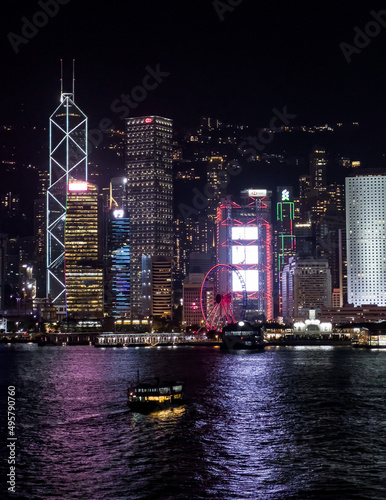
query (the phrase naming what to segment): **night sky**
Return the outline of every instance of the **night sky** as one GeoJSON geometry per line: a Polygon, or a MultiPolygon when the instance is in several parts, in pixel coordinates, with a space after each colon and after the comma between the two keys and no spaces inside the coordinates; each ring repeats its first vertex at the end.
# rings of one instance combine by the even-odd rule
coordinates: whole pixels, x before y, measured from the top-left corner
{"type": "Polygon", "coordinates": [[[109,118],[117,128],[123,128],[122,114],[111,110],[112,103],[141,83],[149,67],[167,74],[155,89],[148,91],[146,96],[129,115],[158,114],[171,117],[180,128],[197,126],[200,116],[211,115],[229,123],[246,123],[256,126],[268,126],[273,106],[281,110],[286,105],[289,112],[297,115],[296,124],[317,124],[351,121],[360,121],[372,140],[383,141],[385,107],[385,86],[386,27],[370,25],[374,35],[358,49],[354,47],[355,26],[363,30],[373,18],[370,12],[382,10],[386,5],[344,0],[338,2],[255,2],[251,0],[233,0],[216,3],[208,0],[157,2],[152,1],[126,2],[112,0],[100,3],[83,0],[69,0],[58,8],[58,12],[25,43],[18,44],[16,54],[8,37],[10,32],[22,37],[23,16],[31,21],[42,8],[38,2],[5,0],[1,7],[1,81],[0,114],[2,123],[18,118],[23,108],[24,120],[45,127],[59,100],[60,57],[66,62],[65,91],[71,88],[71,59],[76,58],[76,102],[90,118],[90,128],[97,127],[101,118],[109,118]],[[344,41],[356,49],[349,64],[339,45],[344,41]]]}

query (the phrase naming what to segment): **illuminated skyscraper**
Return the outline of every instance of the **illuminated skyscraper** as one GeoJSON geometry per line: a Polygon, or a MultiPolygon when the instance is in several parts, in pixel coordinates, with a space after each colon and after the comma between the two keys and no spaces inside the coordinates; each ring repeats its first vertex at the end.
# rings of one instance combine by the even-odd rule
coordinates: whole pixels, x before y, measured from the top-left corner
{"type": "Polygon", "coordinates": [[[312,151],[310,157],[310,179],[311,189],[315,190],[319,194],[326,190],[327,182],[327,156],[325,148],[321,147],[315,146],[312,151]]]}
{"type": "Polygon", "coordinates": [[[213,222],[204,216],[198,216],[194,218],[176,218],[174,222],[175,252],[175,267],[176,275],[185,277],[189,273],[193,271],[189,267],[190,257],[192,253],[197,253],[202,255],[215,265],[215,245],[216,237],[213,233],[214,228],[213,222]],[[209,230],[209,226],[212,227],[210,240],[208,237],[209,230]]]}
{"type": "MultiPolygon", "coordinates": [[[[200,305],[200,295],[202,283],[206,274],[196,273],[191,273],[185,278],[183,285],[183,306],[182,319],[184,326],[196,325],[196,327],[202,326],[203,322],[203,318],[200,305]]],[[[204,298],[205,302],[206,295],[211,293],[213,296],[213,290],[208,289],[204,298]]]]}
{"type": "Polygon", "coordinates": [[[288,264],[285,265],[282,274],[282,315],[288,321],[309,316],[309,310],[314,309],[320,314],[322,306],[330,307],[332,299],[331,274],[327,259],[317,259],[310,256],[302,258],[291,257],[288,264]]]}
{"type": "Polygon", "coordinates": [[[130,256],[129,233],[129,220],[127,216],[127,210],[121,209],[114,209],[111,214],[111,273],[112,295],[112,315],[115,317],[130,316],[130,256]]]}
{"type": "Polygon", "coordinates": [[[127,210],[127,179],[123,177],[111,179],[110,185],[109,208],[107,214],[107,244],[106,255],[107,259],[106,272],[106,291],[108,312],[114,317],[130,317],[130,255],[129,231],[130,225],[127,210]]]}
{"type": "Polygon", "coordinates": [[[171,266],[173,255],[173,206],[172,163],[172,119],[156,116],[128,118],[126,124],[126,168],[128,203],[128,214],[130,221],[131,247],[131,316],[146,315],[150,314],[147,289],[145,293],[142,289],[142,282],[147,288],[146,271],[142,267],[142,256],[151,257],[163,257],[169,260],[171,266]]]}
{"type": "Polygon", "coordinates": [[[310,156],[310,189],[309,196],[307,201],[310,205],[312,222],[316,225],[316,231],[318,232],[319,225],[321,217],[324,215],[328,201],[327,188],[327,156],[325,148],[315,146],[310,156]]]}
{"type": "Polygon", "coordinates": [[[7,245],[8,235],[0,233],[0,310],[3,311],[5,306],[5,293],[6,271],[6,261],[7,245]]]}
{"type": "Polygon", "coordinates": [[[127,209],[127,178],[122,176],[120,177],[115,177],[111,179],[110,183],[109,206],[109,210],[120,209],[127,209]]]}
{"type": "Polygon", "coordinates": [[[282,307],[281,274],[285,265],[289,262],[290,257],[296,256],[296,238],[294,234],[294,228],[295,208],[293,199],[292,188],[282,186],[277,188],[277,192],[278,200],[276,208],[276,220],[275,243],[275,293],[278,294],[278,312],[281,313],[282,307]]]}
{"type": "Polygon", "coordinates": [[[71,93],[63,93],[63,85],[59,105],[50,118],[49,127],[49,185],[47,191],[47,202],[46,229],[47,295],[55,305],[65,304],[65,281],[64,230],[66,214],[66,205],[67,189],[70,178],[87,181],[87,118],[74,102],[74,85],[71,93]]]}
{"type": "Polygon", "coordinates": [[[216,157],[212,156],[209,160],[207,167],[207,183],[208,199],[207,218],[215,224],[217,212],[217,208],[224,193],[224,190],[228,183],[227,178],[228,174],[225,165],[224,159],[221,157],[216,157]]]}
{"type": "Polygon", "coordinates": [[[95,185],[82,181],[72,180],[68,186],[67,209],[65,227],[65,274],[66,294],[67,316],[74,318],[98,318],[103,316],[103,277],[98,226],[99,213],[98,204],[98,189],[95,185]]]}
{"type": "Polygon", "coordinates": [[[386,171],[365,171],[346,178],[346,186],[345,190],[346,202],[347,252],[347,302],[356,306],[371,304],[381,306],[386,306],[386,171]]]}
{"type": "MultiPolygon", "coordinates": [[[[218,264],[232,264],[239,272],[246,288],[247,300],[246,319],[250,320],[273,319],[273,261],[271,210],[271,192],[264,189],[249,189],[241,193],[242,201],[240,205],[232,201],[229,197],[221,203],[218,213],[218,264]]],[[[235,273],[232,274],[231,292],[235,295],[237,300],[241,300],[244,287],[235,273]]]]}
{"type": "Polygon", "coordinates": [[[347,303],[347,262],[346,239],[346,225],[344,209],[344,191],[343,186],[336,184],[327,186],[327,191],[328,195],[325,212],[321,218],[317,234],[317,255],[328,259],[331,271],[332,284],[332,288],[336,290],[334,296],[334,300],[337,300],[337,290],[339,290],[339,306],[343,307],[343,303],[347,303]]]}
{"type": "Polygon", "coordinates": [[[46,281],[46,238],[47,234],[46,227],[46,216],[47,190],[49,178],[48,175],[48,171],[42,169],[38,171],[39,179],[39,198],[34,200],[34,226],[35,248],[34,257],[35,267],[34,272],[36,279],[36,293],[37,297],[42,298],[46,297],[46,292],[47,288],[46,281]]]}
{"type": "Polygon", "coordinates": [[[152,316],[159,317],[171,318],[173,310],[172,264],[170,257],[156,256],[144,256],[142,258],[142,288],[143,300],[142,304],[144,312],[152,316]]]}
{"type": "Polygon", "coordinates": [[[298,220],[302,220],[309,215],[308,214],[311,210],[310,198],[311,190],[310,175],[303,175],[299,177],[299,210],[296,217],[298,220]]]}

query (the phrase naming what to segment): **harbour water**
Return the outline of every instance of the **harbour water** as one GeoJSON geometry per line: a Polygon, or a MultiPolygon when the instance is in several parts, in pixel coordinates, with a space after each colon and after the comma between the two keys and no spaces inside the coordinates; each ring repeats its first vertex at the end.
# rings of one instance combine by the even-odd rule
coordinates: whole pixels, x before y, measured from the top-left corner
{"type": "Polygon", "coordinates": [[[2,451],[0,497],[6,499],[8,466],[6,406],[8,385],[16,387],[16,493],[9,498],[44,499],[250,499],[364,499],[386,499],[386,350],[320,346],[268,348],[261,352],[226,353],[214,347],[99,349],[90,346],[62,347],[40,347],[33,345],[0,345],[1,417],[1,447],[2,451]],[[187,401],[184,406],[148,415],[130,413],[126,403],[126,387],[136,378],[137,368],[143,378],[155,377],[185,380],[187,401]]]}

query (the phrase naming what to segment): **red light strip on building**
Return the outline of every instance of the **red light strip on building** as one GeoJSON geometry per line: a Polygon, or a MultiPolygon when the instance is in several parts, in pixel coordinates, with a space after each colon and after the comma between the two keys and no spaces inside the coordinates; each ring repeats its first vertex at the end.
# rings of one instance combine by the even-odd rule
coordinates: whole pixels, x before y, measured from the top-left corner
{"type": "Polygon", "coordinates": [[[271,238],[271,226],[266,220],[266,238],[267,256],[266,254],[267,262],[267,272],[266,276],[267,284],[267,320],[273,320],[273,292],[272,271],[271,273],[272,265],[271,238]]]}

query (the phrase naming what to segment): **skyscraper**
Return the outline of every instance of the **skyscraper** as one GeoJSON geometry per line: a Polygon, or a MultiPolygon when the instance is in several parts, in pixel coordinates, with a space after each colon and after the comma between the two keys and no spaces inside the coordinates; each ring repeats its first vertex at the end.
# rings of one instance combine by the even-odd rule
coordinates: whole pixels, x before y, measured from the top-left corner
{"type": "Polygon", "coordinates": [[[98,318],[103,316],[103,274],[101,258],[101,248],[98,233],[98,218],[99,214],[98,203],[98,187],[92,184],[82,181],[72,180],[68,186],[67,206],[65,228],[65,274],[66,294],[67,316],[75,318],[98,318]]]}
{"type": "Polygon", "coordinates": [[[328,199],[327,192],[327,156],[325,148],[315,146],[312,151],[310,157],[310,183],[309,200],[312,220],[318,232],[320,220],[325,212],[328,199]]]}
{"type": "Polygon", "coordinates": [[[47,190],[46,239],[47,285],[47,296],[51,298],[52,302],[57,305],[65,303],[64,224],[65,226],[67,188],[70,177],[87,182],[87,133],[88,129],[87,118],[74,102],[74,85],[71,93],[63,93],[63,86],[61,93],[60,104],[51,116],[49,124],[49,185],[47,190]]]}
{"type": "Polygon", "coordinates": [[[224,194],[225,187],[227,186],[227,172],[225,166],[225,162],[223,158],[213,156],[209,158],[206,175],[209,195],[208,197],[207,218],[215,225],[217,213],[217,208],[220,203],[221,198],[224,194]]]}
{"type": "Polygon", "coordinates": [[[322,306],[330,307],[332,298],[331,277],[330,269],[327,259],[318,259],[311,256],[302,258],[291,257],[288,264],[285,265],[282,274],[282,315],[287,320],[292,320],[296,318],[308,317],[310,309],[315,309],[319,314],[322,306]]]}
{"type": "Polygon", "coordinates": [[[344,209],[344,191],[343,186],[337,185],[329,185],[327,188],[328,197],[325,212],[321,218],[317,234],[317,255],[328,259],[331,271],[332,284],[332,288],[336,290],[334,297],[336,299],[337,290],[339,290],[339,307],[342,307],[347,301],[347,263],[346,240],[346,225],[344,209]]]}
{"type": "Polygon", "coordinates": [[[278,294],[277,303],[278,301],[278,312],[281,313],[282,307],[281,274],[284,267],[289,261],[289,258],[295,256],[296,252],[296,239],[294,232],[295,204],[293,200],[292,187],[281,186],[277,188],[277,195],[278,199],[276,209],[275,253],[275,259],[274,274],[275,286],[274,295],[278,294]]]}
{"type": "Polygon", "coordinates": [[[148,287],[146,277],[146,269],[142,268],[142,257],[164,257],[169,260],[171,266],[173,255],[173,213],[172,168],[172,119],[155,116],[127,118],[126,127],[126,168],[128,203],[128,215],[130,220],[131,248],[131,316],[150,315],[148,296],[141,287],[148,287]]]}
{"type": "Polygon", "coordinates": [[[189,326],[193,325],[200,326],[202,325],[203,319],[200,304],[200,296],[201,288],[205,275],[201,273],[191,273],[185,279],[183,285],[183,304],[182,321],[185,326],[189,326]]]}
{"type": "Polygon", "coordinates": [[[127,210],[121,209],[117,209],[112,212],[111,225],[111,274],[112,296],[112,315],[115,317],[130,316],[130,255],[129,234],[129,220],[127,216],[127,210]]]}
{"type": "Polygon", "coordinates": [[[234,202],[228,197],[223,200],[218,210],[218,263],[232,265],[238,270],[245,284],[241,283],[234,272],[229,286],[237,301],[241,299],[242,291],[245,286],[247,297],[246,319],[250,320],[273,319],[273,270],[272,253],[271,192],[264,189],[250,189],[241,192],[242,201],[240,205],[234,202]]]}
{"type": "Polygon", "coordinates": [[[119,177],[115,177],[110,180],[109,206],[109,210],[118,209],[127,209],[127,178],[123,176],[119,177]]]}
{"type": "Polygon", "coordinates": [[[111,179],[109,201],[106,216],[107,237],[105,251],[105,264],[106,278],[105,282],[106,298],[105,306],[113,317],[130,317],[130,243],[129,239],[130,235],[130,224],[127,212],[127,180],[124,176],[111,179]]]}
{"type": "Polygon", "coordinates": [[[319,194],[325,191],[327,183],[327,177],[326,179],[327,170],[327,156],[326,151],[324,147],[315,146],[312,151],[310,155],[310,180],[311,188],[319,194]]]}
{"type": "Polygon", "coordinates": [[[142,289],[143,299],[142,304],[144,313],[148,314],[155,317],[160,317],[171,318],[173,310],[173,298],[172,275],[172,263],[170,257],[158,256],[149,256],[144,255],[142,259],[142,289]]]}
{"type": "Polygon", "coordinates": [[[386,306],[386,171],[365,171],[346,178],[346,215],[347,237],[347,273],[348,303],[357,306],[372,304],[380,306],[386,306]]]}
{"type": "Polygon", "coordinates": [[[0,310],[3,311],[5,304],[5,293],[6,271],[6,263],[7,245],[8,235],[0,233],[0,310]]]}

